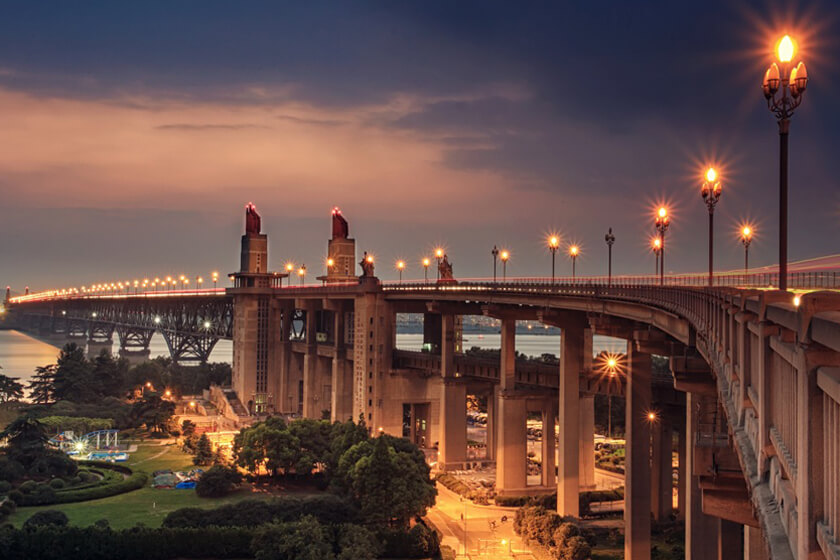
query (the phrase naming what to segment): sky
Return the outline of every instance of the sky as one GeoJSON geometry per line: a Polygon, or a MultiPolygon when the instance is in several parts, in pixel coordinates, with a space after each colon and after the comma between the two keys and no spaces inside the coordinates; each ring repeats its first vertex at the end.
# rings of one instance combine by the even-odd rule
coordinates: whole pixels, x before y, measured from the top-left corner
{"type": "MultiPolygon", "coordinates": [[[[655,205],[664,201],[671,210],[666,266],[668,272],[703,272],[707,264],[707,211],[699,193],[704,165],[713,164],[721,171],[724,192],[715,212],[716,268],[726,271],[744,266],[737,226],[749,220],[757,235],[750,248],[751,266],[778,262],[778,127],[761,94],[760,83],[777,39],[787,32],[794,37],[810,78],[808,90],[792,121],[790,139],[790,261],[837,253],[840,167],[840,5],[834,2],[645,1],[555,2],[213,2],[4,2],[0,35],[0,281],[21,292],[23,285],[45,289],[165,275],[204,276],[236,270],[246,202],[256,203],[268,235],[271,265],[278,269],[291,260],[319,273],[324,261],[332,206],[340,206],[361,251],[376,254],[378,276],[391,280],[397,258],[407,261],[406,278],[422,278],[421,259],[439,245],[446,247],[457,278],[491,275],[493,245],[511,250],[508,276],[549,275],[548,232],[559,232],[564,246],[579,244],[578,275],[606,274],[606,230],[614,228],[614,274],[652,274],[655,262],[649,249],[655,205]]],[[[570,274],[569,258],[558,254],[557,274],[570,274]]]]}

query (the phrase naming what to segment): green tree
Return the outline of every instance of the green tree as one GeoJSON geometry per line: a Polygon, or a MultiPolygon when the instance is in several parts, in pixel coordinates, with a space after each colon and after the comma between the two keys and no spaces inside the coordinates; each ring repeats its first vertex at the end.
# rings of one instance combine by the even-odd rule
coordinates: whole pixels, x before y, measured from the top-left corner
{"type": "Polygon", "coordinates": [[[266,421],[258,423],[251,427],[242,429],[234,439],[234,453],[236,464],[252,472],[256,472],[263,464],[269,472],[276,474],[279,469],[288,475],[299,460],[301,444],[299,439],[290,433],[287,423],[280,417],[270,417],[266,421]]]}
{"type": "Polygon", "coordinates": [[[382,552],[383,547],[376,537],[376,535],[364,526],[353,524],[344,524],[339,527],[338,544],[338,554],[335,560],[375,560],[382,552]]]}
{"type": "Polygon", "coordinates": [[[116,359],[108,350],[103,349],[101,353],[93,360],[91,373],[93,377],[97,382],[96,393],[100,396],[121,396],[124,387],[128,369],[128,362],[123,358],[116,359]]]}
{"type": "Polygon", "coordinates": [[[349,457],[362,456],[351,465],[345,463],[345,468],[349,468],[350,490],[351,495],[357,502],[364,518],[372,522],[407,527],[412,517],[424,514],[435,502],[436,490],[429,476],[429,470],[424,459],[420,465],[414,453],[410,451],[395,450],[393,443],[398,439],[380,435],[372,445],[368,442],[359,443],[345,453],[349,457]]]}
{"type": "Polygon", "coordinates": [[[147,393],[143,398],[134,403],[131,413],[136,425],[141,425],[145,424],[147,428],[160,433],[174,413],[175,407],[175,403],[162,399],[157,393],[147,393]]]}
{"type": "Polygon", "coordinates": [[[93,375],[93,368],[86,358],[84,350],[74,343],[67,343],[62,349],[59,355],[53,378],[53,396],[55,400],[68,400],[78,402],[90,402],[96,400],[100,395],[98,384],[93,375]]]}
{"type": "Polygon", "coordinates": [[[188,438],[194,434],[196,427],[195,423],[187,419],[182,422],[181,430],[182,434],[185,438],[188,438]]]}
{"type": "Polygon", "coordinates": [[[35,375],[30,381],[28,388],[30,392],[30,398],[34,404],[47,404],[54,401],[55,386],[54,381],[57,366],[54,364],[50,365],[36,367],[35,375]]]}
{"type": "Polygon", "coordinates": [[[67,515],[63,512],[58,510],[44,510],[35,513],[26,520],[23,525],[24,528],[33,528],[37,526],[48,526],[46,525],[61,527],[67,526],[69,522],[67,515]]]}
{"type": "Polygon", "coordinates": [[[335,556],[332,550],[332,545],[327,532],[317,519],[311,516],[304,516],[299,523],[276,523],[263,526],[258,529],[252,543],[252,550],[257,560],[334,560],[335,556]]]}
{"type": "Polygon", "coordinates": [[[226,467],[222,465],[215,465],[205,472],[199,479],[196,485],[196,494],[200,497],[221,497],[229,494],[241,480],[241,476],[235,469],[226,467]]]}
{"type": "Polygon", "coordinates": [[[0,375],[0,403],[6,403],[20,400],[23,396],[23,384],[18,382],[19,378],[11,377],[1,374],[0,375]]]}
{"type": "Polygon", "coordinates": [[[211,442],[210,441],[206,434],[202,434],[199,438],[196,447],[196,453],[193,459],[193,464],[200,466],[211,465],[214,459],[214,455],[211,442]]]}
{"type": "Polygon", "coordinates": [[[24,414],[12,421],[0,435],[0,440],[7,439],[7,450],[9,457],[27,466],[38,456],[44,453],[45,445],[48,440],[45,427],[34,417],[29,414],[24,414]]]}

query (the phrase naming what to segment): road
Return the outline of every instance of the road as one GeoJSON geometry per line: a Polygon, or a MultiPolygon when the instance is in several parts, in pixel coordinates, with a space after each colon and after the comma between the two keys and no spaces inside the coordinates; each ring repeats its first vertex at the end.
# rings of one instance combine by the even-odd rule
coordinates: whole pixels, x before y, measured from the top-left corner
{"type": "Polygon", "coordinates": [[[458,559],[507,560],[514,558],[518,560],[533,560],[533,556],[513,531],[513,517],[517,508],[475,505],[468,500],[462,500],[459,495],[438,484],[438,494],[436,506],[429,511],[428,517],[443,534],[443,543],[456,550],[458,559]],[[465,527],[464,518],[466,518],[466,548],[468,555],[464,555],[465,527]],[[507,521],[502,521],[503,516],[507,517],[507,521]],[[491,525],[495,521],[495,530],[491,525]]]}

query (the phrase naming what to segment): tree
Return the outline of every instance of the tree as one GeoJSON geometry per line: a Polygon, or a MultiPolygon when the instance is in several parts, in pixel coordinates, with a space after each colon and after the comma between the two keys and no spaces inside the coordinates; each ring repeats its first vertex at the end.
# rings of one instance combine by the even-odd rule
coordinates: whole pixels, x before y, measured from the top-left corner
{"type": "Polygon", "coordinates": [[[332,551],[332,545],[324,528],[313,516],[304,516],[299,523],[274,523],[260,527],[256,533],[251,546],[257,560],[334,560],[335,556],[332,551]]]}
{"type": "Polygon", "coordinates": [[[169,421],[175,410],[175,403],[162,399],[157,393],[147,393],[143,398],[134,403],[131,413],[136,425],[140,425],[145,424],[150,430],[160,432],[169,421]]]}
{"type": "Polygon", "coordinates": [[[76,402],[90,402],[95,400],[100,394],[97,381],[94,377],[91,364],[86,359],[84,349],[73,343],[68,343],[61,349],[53,376],[54,400],[68,400],[76,402]]]}
{"type": "Polygon", "coordinates": [[[351,465],[347,464],[352,460],[345,461],[345,468],[349,468],[350,494],[359,504],[363,517],[374,523],[380,523],[407,527],[412,517],[425,514],[427,509],[435,504],[436,490],[429,477],[429,469],[424,460],[421,465],[412,451],[397,451],[393,444],[398,440],[384,435],[377,438],[372,446],[368,441],[358,444],[346,452],[347,457],[362,456],[351,465]]]}
{"type": "Polygon", "coordinates": [[[54,380],[56,367],[56,364],[36,367],[35,375],[30,381],[28,388],[30,392],[30,397],[34,404],[46,404],[53,402],[55,390],[54,380]]]}
{"type": "Polygon", "coordinates": [[[23,529],[33,528],[39,526],[47,526],[47,525],[63,527],[68,525],[69,520],[64,512],[57,510],[44,510],[35,513],[26,520],[23,525],[23,529]]]}
{"type": "Polygon", "coordinates": [[[196,485],[196,494],[200,497],[221,497],[229,494],[241,480],[241,475],[234,469],[226,467],[222,465],[215,465],[205,472],[199,479],[196,485]]]}
{"type": "Polygon", "coordinates": [[[23,384],[18,382],[19,378],[11,377],[0,374],[0,403],[6,403],[20,400],[23,396],[23,384]]]}
{"type": "Polygon", "coordinates": [[[342,524],[339,529],[338,548],[339,552],[335,560],[374,560],[379,557],[382,551],[382,545],[371,531],[364,526],[353,524],[342,524]]]}
{"type": "Polygon", "coordinates": [[[92,377],[97,380],[96,392],[98,396],[119,396],[123,393],[123,389],[127,375],[128,363],[124,358],[115,359],[111,353],[104,349],[93,361],[92,364],[92,377]]]}
{"type": "Polygon", "coordinates": [[[281,469],[286,475],[294,468],[299,459],[301,448],[301,441],[290,432],[287,423],[280,417],[270,417],[265,422],[260,422],[249,428],[244,428],[234,437],[234,454],[236,464],[252,472],[257,472],[261,466],[265,466],[266,470],[274,474],[281,469]]]}
{"type": "Polygon", "coordinates": [[[198,440],[196,447],[196,453],[193,459],[193,464],[200,466],[211,465],[214,459],[214,455],[211,442],[210,441],[206,434],[202,434],[198,440]]]}
{"type": "Polygon", "coordinates": [[[194,434],[196,427],[195,423],[187,419],[182,422],[181,430],[182,434],[185,438],[188,438],[194,434]]]}
{"type": "Polygon", "coordinates": [[[0,435],[0,439],[6,439],[8,456],[20,462],[26,466],[30,465],[34,459],[45,451],[45,445],[48,440],[45,427],[34,417],[29,414],[25,414],[18,417],[10,423],[0,435]]]}

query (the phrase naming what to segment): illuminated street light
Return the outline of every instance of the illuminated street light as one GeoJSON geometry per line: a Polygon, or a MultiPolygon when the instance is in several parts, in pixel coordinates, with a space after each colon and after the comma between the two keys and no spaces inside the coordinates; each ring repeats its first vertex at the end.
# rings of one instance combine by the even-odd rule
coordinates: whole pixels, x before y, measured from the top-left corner
{"type": "Polygon", "coordinates": [[[659,419],[657,412],[652,410],[647,413],[647,419],[650,423],[654,423],[658,421],[659,419]]]}
{"type": "Polygon", "coordinates": [[[580,250],[577,245],[573,245],[569,247],[569,255],[572,260],[572,271],[573,273],[572,275],[573,283],[576,277],[576,259],[579,254],[580,250]]]}
{"type": "Polygon", "coordinates": [[[285,269],[287,273],[288,277],[288,286],[291,286],[291,275],[292,275],[295,268],[295,267],[294,263],[290,262],[289,262],[285,264],[285,269]]]}
{"type": "Polygon", "coordinates": [[[665,234],[670,224],[670,218],[666,207],[662,206],[657,211],[655,222],[655,227],[659,234],[660,244],[660,254],[659,258],[660,262],[660,285],[664,285],[664,268],[665,246],[665,234]]]}
{"type": "Polygon", "coordinates": [[[397,260],[396,267],[399,273],[399,282],[402,283],[402,275],[406,265],[405,261],[401,260],[397,260]]]}
{"type": "Polygon", "coordinates": [[[659,274],[659,256],[661,249],[661,239],[658,237],[654,237],[651,242],[651,248],[655,255],[655,276],[659,274]]]}
{"type": "Polygon", "coordinates": [[[500,258],[502,262],[503,266],[503,281],[506,281],[506,264],[510,257],[510,252],[507,250],[502,250],[500,254],[500,258]]]}
{"type": "Polygon", "coordinates": [[[801,61],[791,69],[790,65],[795,52],[795,45],[790,36],[786,35],[777,44],[777,55],[781,68],[774,61],[765,72],[762,88],[769,109],[776,117],[779,125],[780,143],[779,216],[779,290],[787,290],[788,170],[788,140],[790,121],[795,109],[801,104],[808,81],[806,66],[801,61]]]}
{"type": "Polygon", "coordinates": [[[556,253],[559,247],[560,242],[559,237],[555,235],[551,235],[548,239],[548,248],[550,252],[551,256],[551,283],[553,284],[555,280],[555,269],[556,253]]]}
{"type": "Polygon", "coordinates": [[[714,209],[722,193],[722,185],[717,173],[713,167],[709,167],[705,174],[705,179],[701,188],[701,194],[704,201],[706,203],[709,215],[709,247],[708,251],[709,263],[709,270],[708,285],[713,286],[713,223],[714,209]]]}
{"type": "Polygon", "coordinates": [[[748,225],[744,225],[741,231],[741,241],[744,247],[745,253],[745,260],[744,268],[745,276],[748,272],[748,255],[749,247],[751,243],[753,235],[753,229],[748,225]]]}
{"type": "Polygon", "coordinates": [[[424,257],[422,260],[422,264],[424,268],[424,279],[425,283],[428,283],[428,269],[430,265],[431,261],[428,257],[424,257]]]}
{"type": "Polygon", "coordinates": [[[211,274],[214,290],[217,286],[217,283],[219,275],[218,271],[213,271],[211,274]]]}
{"type": "Polygon", "coordinates": [[[305,264],[302,264],[300,268],[298,270],[298,274],[300,278],[300,285],[303,286],[306,272],[306,268],[305,264]]]}

